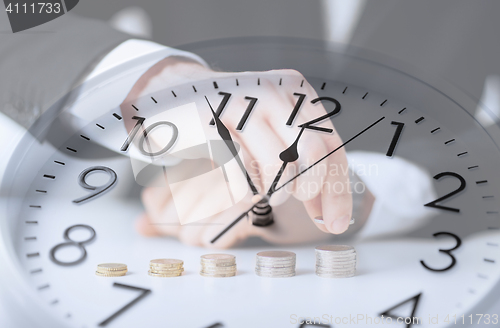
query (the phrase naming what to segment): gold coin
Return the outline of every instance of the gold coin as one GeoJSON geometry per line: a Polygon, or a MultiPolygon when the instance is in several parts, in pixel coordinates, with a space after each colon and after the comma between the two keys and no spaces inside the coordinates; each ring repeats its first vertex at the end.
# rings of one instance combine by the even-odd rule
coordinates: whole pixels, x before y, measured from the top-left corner
{"type": "Polygon", "coordinates": [[[150,272],[161,274],[170,274],[179,272],[183,272],[184,270],[183,268],[174,270],[159,270],[152,268],[150,268],[150,272]]]}
{"type": "Polygon", "coordinates": [[[216,267],[212,267],[202,266],[202,270],[206,272],[213,272],[211,271],[221,272],[234,271],[237,269],[236,265],[231,265],[233,266],[216,267]]]}
{"type": "Polygon", "coordinates": [[[105,273],[97,271],[94,273],[98,276],[107,277],[114,277],[125,276],[127,272],[126,270],[122,270],[124,271],[111,272],[107,272],[105,273]]]}
{"type": "Polygon", "coordinates": [[[183,266],[183,262],[182,260],[174,259],[156,259],[150,261],[150,266],[167,267],[179,267],[183,266]]]}
{"type": "Polygon", "coordinates": [[[119,263],[105,263],[101,264],[98,264],[97,266],[97,270],[102,272],[104,271],[108,272],[109,271],[120,271],[127,270],[127,265],[119,263]]]}
{"type": "Polygon", "coordinates": [[[201,260],[207,262],[226,262],[235,261],[235,256],[227,254],[208,254],[201,256],[201,260]]]}
{"type": "Polygon", "coordinates": [[[207,272],[200,271],[200,275],[206,277],[231,277],[236,275],[236,272],[232,273],[222,274],[205,273],[207,272]]]}
{"type": "Polygon", "coordinates": [[[148,271],[148,273],[150,276],[157,277],[174,277],[181,276],[182,272],[171,273],[171,274],[158,273],[150,271],[148,271]]]}

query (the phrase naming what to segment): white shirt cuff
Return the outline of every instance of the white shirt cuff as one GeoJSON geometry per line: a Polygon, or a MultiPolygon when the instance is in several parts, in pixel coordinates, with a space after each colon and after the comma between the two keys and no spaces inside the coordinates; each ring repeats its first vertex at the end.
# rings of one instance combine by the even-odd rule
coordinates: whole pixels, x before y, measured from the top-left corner
{"type": "Polygon", "coordinates": [[[210,67],[202,58],[195,54],[162,45],[151,41],[135,39],[132,39],[125,41],[119,45],[106,55],[96,66],[87,77],[86,80],[87,81],[104,72],[110,69],[120,65],[126,62],[137,58],[146,55],[159,51],[168,49],[167,55],[164,57],[175,56],[180,56],[192,59],[207,67],[210,67]]]}

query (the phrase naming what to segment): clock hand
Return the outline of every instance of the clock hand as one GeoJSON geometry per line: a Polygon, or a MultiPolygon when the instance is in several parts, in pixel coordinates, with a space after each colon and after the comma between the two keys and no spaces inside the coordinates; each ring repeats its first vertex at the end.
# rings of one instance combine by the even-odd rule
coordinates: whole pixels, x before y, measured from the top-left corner
{"type": "MultiPolygon", "coordinates": [[[[276,189],[269,194],[263,197],[262,200],[268,198],[277,191],[281,189],[288,184],[307,171],[346,145],[373,127],[380,122],[386,118],[382,117],[345,142],[341,145],[330,152],[308,167],[300,172],[289,180],[276,189]]],[[[250,212],[257,204],[253,204],[249,209],[244,212],[215,237],[211,241],[212,244],[219,239],[223,235],[250,212]]]]}
{"type": "Polygon", "coordinates": [[[279,156],[283,163],[280,169],[274,179],[267,193],[267,197],[268,196],[272,195],[275,191],[276,186],[280,179],[288,163],[296,161],[299,157],[297,149],[299,140],[302,135],[304,130],[307,126],[303,126],[300,131],[294,143],[285,150],[281,152],[279,156]]]}
{"type": "Polygon", "coordinates": [[[257,188],[256,188],[238,154],[238,152],[232,139],[229,131],[219,118],[215,113],[207,97],[205,96],[207,102],[213,115],[213,118],[216,124],[217,131],[221,138],[222,138],[234,157],[243,173],[246,177],[248,183],[251,189],[253,194],[255,195],[259,194],[257,188]]]}

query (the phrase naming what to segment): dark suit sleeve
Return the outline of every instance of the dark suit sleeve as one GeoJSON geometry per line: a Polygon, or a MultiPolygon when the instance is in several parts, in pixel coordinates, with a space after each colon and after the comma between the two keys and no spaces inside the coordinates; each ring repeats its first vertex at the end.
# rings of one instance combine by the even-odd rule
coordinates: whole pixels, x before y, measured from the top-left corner
{"type": "Polygon", "coordinates": [[[17,33],[11,33],[5,10],[0,16],[0,111],[10,117],[21,125],[27,128],[31,126],[41,114],[70,90],[98,63],[100,59],[115,47],[131,37],[113,29],[104,22],[79,17],[71,14],[67,14],[47,23],[26,31],[17,33]]]}

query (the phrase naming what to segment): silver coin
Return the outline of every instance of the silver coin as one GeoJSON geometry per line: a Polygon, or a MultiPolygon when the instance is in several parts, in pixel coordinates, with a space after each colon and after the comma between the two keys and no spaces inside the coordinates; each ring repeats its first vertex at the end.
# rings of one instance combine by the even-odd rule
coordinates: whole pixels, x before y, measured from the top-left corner
{"type": "Polygon", "coordinates": [[[283,273],[294,272],[295,268],[276,269],[270,269],[258,268],[259,267],[255,268],[255,271],[261,272],[272,273],[283,273]]]}
{"type": "Polygon", "coordinates": [[[316,256],[316,261],[320,260],[325,261],[347,261],[354,260],[357,258],[356,254],[351,254],[353,255],[345,256],[316,256]]]}
{"type": "Polygon", "coordinates": [[[217,273],[208,273],[201,271],[200,270],[200,275],[206,277],[232,277],[236,275],[236,272],[230,273],[221,274],[217,273]]]}
{"type": "Polygon", "coordinates": [[[355,251],[354,247],[347,245],[324,245],[320,246],[317,246],[315,249],[316,253],[333,252],[340,254],[349,254],[355,252],[355,251]]]}
{"type": "Polygon", "coordinates": [[[330,261],[318,260],[316,261],[316,265],[322,266],[326,266],[327,267],[333,265],[346,265],[355,264],[357,263],[356,259],[351,259],[353,260],[341,261],[330,261]]]}
{"type": "Polygon", "coordinates": [[[256,261],[256,265],[269,266],[295,266],[297,262],[293,261],[288,261],[270,262],[266,262],[256,261]]]}
{"type": "Polygon", "coordinates": [[[327,266],[329,267],[321,266],[316,266],[316,269],[325,270],[338,270],[351,269],[356,268],[356,265],[354,264],[350,264],[352,265],[344,266],[327,266]]]}
{"type": "Polygon", "coordinates": [[[292,252],[284,251],[265,251],[257,253],[257,257],[263,258],[276,259],[276,260],[281,259],[286,260],[290,259],[294,259],[296,258],[296,254],[292,252]]]}
{"type": "Polygon", "coordinates": [[[202,267],[202,271],[207,272],[222,272],[220,273],[235,271],[237,270],[236,266],[232,266],[232,267],[212,268],[202,267]]]}
{"type": "Polygon", "coordinates": [[[281,269],[294,268],[297,266],[293,265],[289,265],[283,266],[278,265],[274,266],[268,265],[265,266],[261,265],[256,265],[256,267],[270,269],[276,268],[277,269],[281,269]]]}
{"type": "Polygon", "coordinates": [[[261,277],[274,278],[284,278],[291,277],[295,276],[295,272],[293,273],[278,275],[269,274],[261,273],[256,272],[257,275],[261,277]]]}
{"type": "Polygon", "coordinates": [[[351,275],[356,273],[356,270],[337,271],[325,271],[315,270],[316,274],[321,274],[338,275],[351,275]]]}
{"type": "Polygon", "coordinates": [[[348,256],[316,256],[316,261],[338,261],[340,262],[345,261],[349,261],[354,260],[357,258],[356,254],[352,254],[348,256]]]}
{"type": "Polygon", "coordinates": [[[354,277],[355,275],[355,273],[345,275],[327,274],[316,273],[316,275],[322,278],[347,278],[354,277]]]}
{"type": "Polygon", "coordinates": [[[207,254],[201,256],[201,260],[205,262],[224,262],[235,261],[235,259],[236,259],[234,255],[226,254],[207,254]]]}

